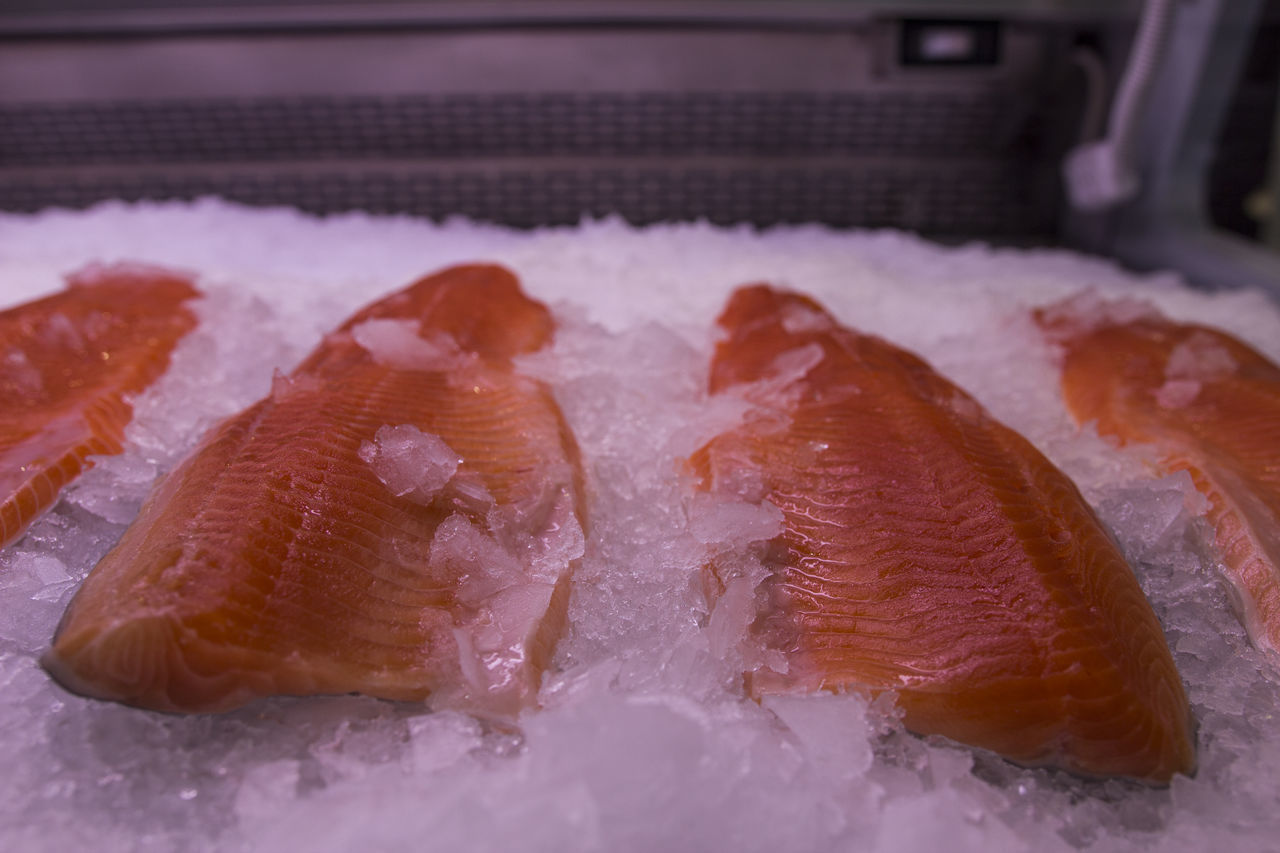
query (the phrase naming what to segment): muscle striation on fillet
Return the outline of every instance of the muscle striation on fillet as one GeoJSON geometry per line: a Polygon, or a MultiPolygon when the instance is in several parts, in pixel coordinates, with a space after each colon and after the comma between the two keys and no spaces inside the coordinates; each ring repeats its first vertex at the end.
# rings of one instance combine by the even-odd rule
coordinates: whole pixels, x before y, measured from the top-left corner
{"type": "Polygon", "coordinates": [[[119,543],[92,572],[68,609],[43,665],[60,681],[76,692],[166,711],[221,711],[269,694],[360,693],[396,700],[423,700],[482,713],[513,714],[532,703],[565,614],[570,567],[582,553],[584,510],[577,448],[547,387],[518,373],[511,359],[549,344],[554,324],[545,307],[523,295],[514,276],[500,267],[475,265],[446,269],[368,307],[330,335],[290,376],[277,376],[271,395],[212,430],[192,455],[163,480],[119,543]],[[380,471],[377,454],[394,452],[413,439],[446,459],[395,462],[408,477],[439,462],[445,483],[426,490],[396,490],[380,471]]]}
{"type": "Polygon", "coordinates": [[[92,456],[119,454],[124,450],[124,431],[133,416],[131,397],[147,388],[166,370],[173,348],[198,322],[186,303],[200,295],[188,277],[180,273],[134,264],[90,267],[70,277],[66,291],[0,312],[0,548],[16,540],[38,516],[53,505],[62,489],[92,465],[92,456]]]}
{"type": "Polygon", "coordinates": [[[1163,473],[1187,470],[1198,490],[1208,499],[1207,517],[1213,528],[1225,575],[1236,589],[1243,622],[1254,644],[1278,660],[1280,655],[1280,368],[1237,338],[1204,326],[1171,322],[1149,309],[1139,312],[1131,306],[1102,303],[1087,295],[1036,312],[1036,320],[1062,351],[1062,390],[1068,407],[1078,424],[1095,423],[1098,433],[1124,444],[1147,444],[1155,447],[1163,473]]]}
{"type": "Polygon", "coordinates": [[[1159,623],[1127,564],[1074,485],[1023,438],[991,418],[977,402],[918,358],[881,340],[840,326],[815,301],[762,285],[737,290],[720,318],[725,337],[717,346],[711,370],[711,391],[741,395],[756,406],[757,418],[715,438],[691,460],[706,489],[744,499],[767,500],[780,508],[785,519],[752,631],[757,640],[786,658],[785,672],[764,667],[748,674],[752,692],[835,690],[895,691],[908,728],[989,749],[1022,764],[1056,766],[1090,776],[1125,776],[1161,783],[1194,767],[1189,707],[1159,623]],[[737,488],[743,482],[764,484],[754,495],[737,488]]]}

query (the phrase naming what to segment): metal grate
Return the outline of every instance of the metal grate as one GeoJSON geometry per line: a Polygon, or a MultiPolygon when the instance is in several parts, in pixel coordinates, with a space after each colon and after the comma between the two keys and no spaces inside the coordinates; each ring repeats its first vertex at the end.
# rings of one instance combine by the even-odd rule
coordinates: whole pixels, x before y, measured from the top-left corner
{"type": "Polygon", "coordinates": [[[839,154],[964,156],[999,153],[994,129],[1008,109],[1007,92],[940,92],[685,94],[554,94],[221,100],[57,105],[41,104],[0,107],[0,166],[286,160],[328,158],[366,159],[416,157],[720,155],[801,156],[839,154]]]}
{"type": "Polygon", "coordinates": [[[367,97],[270,97],[159,101],[11,104],[0,107],[0,209],[34,211],[50,206],[82,207],[105,199],[167,199],[217,195],[249,204],[295,206],[315,213],[360,210],[441,218],[456,215],[521,227],[575,223],[583,216],[618,214],[635,223],[700,219],[721,223],[822,222],[837,226],[902,227],[934,234],[1027,238],[1052,233],[1053,199],[1032,196],[1036,186],[1036,139],[1001,140],[1011,109],[1007,92],[985,87],[938,90],[885,87],[872,91],[820,92],[492,94],[367,97]]]}

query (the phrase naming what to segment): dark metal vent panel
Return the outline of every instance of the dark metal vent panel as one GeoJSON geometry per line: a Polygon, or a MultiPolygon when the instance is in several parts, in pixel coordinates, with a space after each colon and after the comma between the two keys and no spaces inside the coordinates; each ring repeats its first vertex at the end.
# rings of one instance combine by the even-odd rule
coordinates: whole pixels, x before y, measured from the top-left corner
{"type": "Polygon", "coordinates": [[[165,163],[343,158],[350,159],[523,156],[759,155],[796,157],[839,154],[929,156],[999,155],[996,127],[1009,108],[1007,93],[994,91],[950,92],[687,94],[611,95],[505,95],[229,100],[0,106],[0,167],[66,164],[165,163]]]}

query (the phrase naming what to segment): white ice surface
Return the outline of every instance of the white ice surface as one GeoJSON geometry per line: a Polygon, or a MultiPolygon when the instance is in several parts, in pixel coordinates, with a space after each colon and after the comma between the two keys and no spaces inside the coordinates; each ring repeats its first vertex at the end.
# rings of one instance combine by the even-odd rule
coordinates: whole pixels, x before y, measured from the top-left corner
{"type": "Polygon", "coordinates": [[[474,225],[348,215],[324,219],[205,201],[190,205],[103,205],[86,212],[0,217],[0,308],[53,291],[66,273],[93,261],[137,260],[195,270],[208,297],[197,307],[203,324],[177,349],[170,372],[138,400],[127,452],[89,471],[0,561],[0,850],[545,850],[549,851],[1270,850],[1280,848],[1280,676],[1247,642],[1214,566],[1200,501],[1184,475],[1154,479],[1142,449],[1120,452],[1070,424],[1059,398],[1051,356],[1025,311],[1087,289],[1148,300],[1171,317],[1220,326],[1280,359],[1280,311],[1259,292],[1208,294],[1187,289],[1172,275],[1134,277],[1105,262],[1062,252],[940,247],[900,233],[664,226],[636,231],[614,220],[530,234],[474,225]],[[576,531],[556,548],[582,557],[570,603],[569,624],[536,710],[512,726],[359,697],[268,700],[227,715],[177,718],[81,699],[57,688],[36,664],[77,584],[120,534],[157,476],[170,468],[212,423],[270,392],[274,369],[288,370],[330,329],[359,307],[433,270],[465,260],[499,261],[516,270],[528,292],[551,305],[561,325],[553,350],[522,361],[522,369],[550,381],[582,449],[592,500],[585,544],[576,531]],[[733,286],[760,280],[801,289],[826,305],[841,321],[914,349],[1031,440],[1072,476],[1123,544],[1164,625],[1199,723],[1199,772],[1162,790],[1017,768],[985,753],[905,734],[885,697],[870,705],[857,695],[743,699],[741,634],[751,603],[752,539],[767,536],[777,520],[767,508],[698,503],[682,459],[743,413],[741,404],[703,394],[713,319],[733,286]],[[743,580],[708,613],[697,568],[710,559],[737,559],[743,580]]]}

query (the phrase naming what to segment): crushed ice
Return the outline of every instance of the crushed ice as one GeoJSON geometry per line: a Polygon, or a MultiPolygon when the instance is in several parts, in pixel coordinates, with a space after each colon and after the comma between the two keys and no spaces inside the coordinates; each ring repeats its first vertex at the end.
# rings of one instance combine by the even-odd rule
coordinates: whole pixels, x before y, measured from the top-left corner
{"type": "Polygon", "coordinates": [[[1166,378],[1170,380],[1185,380],[1210,381],[1232,374],[1238,366],[1226,347],[1212,335],[1202,331],[1196,331],[1171,351],[1166,367],[1166,378]]]}
{"type": "MultiPolygon", "coordinates": [[[[188,205],[104,205],[89,211],[0,217],[0,256],[7,304],[59,289],[61,273],[98,258],[134,257],[202,272],[201,326],[177,348],[169,374],[136,401],[127,452],[92,469],[0,561],[0,848],[19,850],[265,850],[304,845],[313,851],[361,849],[688,850],[1139,850],[1270,849],[1280,826],[1274,804],[1280,753],[1280,676],[1247,640],[1213,558],[1201,500],[1184,475],[1150,479],[1141,447],[1119,451],[1071,424],[1058,396],[1053,355],[1026,312],[1092,288],[1098,304],[1116,297],[1237,333],[1273,359],[1280,357],[1280,312],[1260,293],[1198,294],[1168,276],[1137,278],[1103,262],[1066,253],[938,247],[898,233],[836,233],[810,226],[760,233],[695,225],[634,230],[615,220],[533,235],[477,226],[349,215],[325,220],[204,201],[188,205]],[[76,584],[116,539],[150,488],[215,422],[263,396],[324,334],[361,305],[436,268],[479,256],[510,264],[562,322],[553,350],[525,360],[523,369],[550,382],[581,447],[593,498],[587,530],[576,525],[553,486],[528,510],[547,520],[548,543],[507,541],[501,519],[483,515],[493,499],[455,470],[444,486],[476,522],[449,521],[431,559],[493,556],[465,587],[481,618],[463,630],[482,682],[485,654],[545,591],[514,579],[511,560],[537,560],[540,548],[577,556],[568,626],[540,695],[542,708],[510,724],[356,697],[267,700],[233,714],[176,718],[85,700],[58,690],[36,664],[76,584]],[[812,294],[843,321],[917,351],[1064,467],[1115,532],[1163,623],[1199,723],[1200,771],[1162,791],[1016,767],[987,754],[905,734],[889,698],[850,694],[744,700],[741,679],[752,650],[742,642],[761,570],[751,552],[777,521],[745,482],[721,504],[698,499],[683,459],[753,409],[744,400],[704,395],[713,321],[731,286],[765,279],[812,294]],[[702,566],[727,559],[729,591],[709,609],[702,566]]],[[[375,325],[352,333],[376,358],[449,361],[448,341],[418,343],[417,329],[375,325]]],[[[428,451],[417,466],[429,491],[450,466],[428,451]]]]}
{"type": "Polygon", "coordinates": [[[423,432],[412,424],[384,425],[378,429],[372,442],[364,441],[358,451],[360,458],[371,466],[378,479],[396,496],[405,496],[418,503],[429,504],[457,472],[461,459],[439,436],[423,432]]]}
{"type": "Polygon", "coordinates": [[[418,321],[404,319],[368,319],[351,328],[351,337],[380,364],[399,369],[415,370],[448,371],[470,364],[474,359],[471,355],[463,352],[451,336],[440,331],[423,338],[418,321]]]}
{"type": "Polygon", "coordinates": [[[1228,350],[1213,335],[1197,330],[1171,350],[1165,369],[1165,382],[1156,392],[1156,400],[1160,407],[1174,409],[1183,407],[1194,401],[1199,394],[1205,382],[1211,382],[1228,376],[1235,372],[1238,366],[1228,350]]]}

